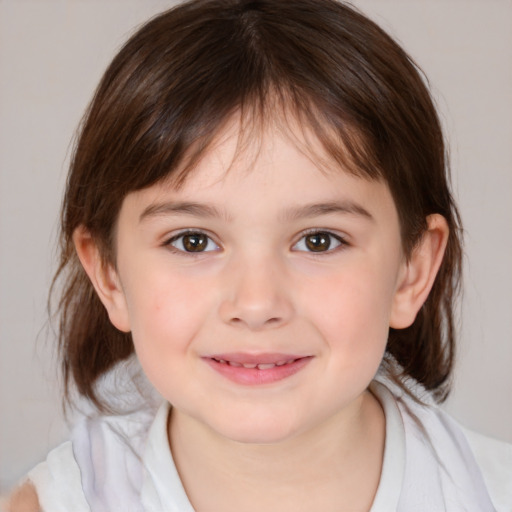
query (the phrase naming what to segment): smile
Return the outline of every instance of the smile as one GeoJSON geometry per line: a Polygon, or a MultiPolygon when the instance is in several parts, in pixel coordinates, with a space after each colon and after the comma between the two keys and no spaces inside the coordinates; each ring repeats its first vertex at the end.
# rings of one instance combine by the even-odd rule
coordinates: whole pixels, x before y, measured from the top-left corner
{"type": "Polygon", "coordinates": [[[299,359],[291,359],[284,361],[278,361],[274,363],[260,363],[246,362],[242,363],[235,361],[227,361],[223,359],[218,359],[212,358],[216,361],[222,364],[227,364],[234,367],[243,367],[249,369],[267,370],[273,368],[277,366],[283,366],[287,364],[291,364],[299,359]]]}
{"type": "Polygon", "coordinates": [[[208,365],[218,373],[224,377],[238,384],[251,386],[258,385],[269,384],[283,380],[297,373],[305,367],[311,360],[313,356],[295,356],[280,354],[263,354],[259,355],[237,354],[222,354],[203,358],[208,365]]]}

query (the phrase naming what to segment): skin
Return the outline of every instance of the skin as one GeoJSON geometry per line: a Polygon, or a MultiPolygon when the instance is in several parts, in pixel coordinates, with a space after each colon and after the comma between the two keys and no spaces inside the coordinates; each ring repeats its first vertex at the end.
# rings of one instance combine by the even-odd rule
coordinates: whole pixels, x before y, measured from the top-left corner
{"type": "Polygon", "coordinates": [[[31,483],[27,482],[13,492],[9,499],[4,502],[0,500],[0,510],[3,512],[40,512],[41,510],[35,488],[31,483]]]}
{"type": "Polygon", "coordinates": [[[403,255],[397,211],[386,183],[358,178],[335,167],[320,171],[312,154],[325,156],[318,143],[308,155],[279,130],[267,131],[258,150],[235,153],[238,126],[235,122],[223,132],[179,190],[166,182],[127,195],[120,211],[116,233],[117,265],[104,267],[93,239],[82,227],[74,233],[77,252],[116,328],[132,332],[136,353],[149,380],[173,406],[169,424],[169,439],[177,467],[192,504],[198,511],[315,510],[369,510],[380,480],[386,422],[380,405],[367,389],[383,358],[389,326],[400,328],[410,325],[429,292],[442,258],[448,234],[445,220],[436,214],[428,218],[429,229],[409,259],[403,255]],[[235,383],[211,367],[212,354],[246,354],[249,359],[274,352],[308,358],[306,364],[296,373],[279,381],[258,385],[235,383]],[[187,251],[193,241],[205,244],[199,252],[187,251]],[[331,243],[311,250],[320,235],[331,243]]]}

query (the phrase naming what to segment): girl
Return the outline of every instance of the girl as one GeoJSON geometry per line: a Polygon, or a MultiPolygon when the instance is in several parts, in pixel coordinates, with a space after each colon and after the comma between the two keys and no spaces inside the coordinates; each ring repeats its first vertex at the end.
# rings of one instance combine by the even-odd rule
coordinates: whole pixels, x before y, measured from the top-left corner
{"type": "Polygon", "coordinates": [[[460,224],[447,181],[445,152],[438,118],[420,73],[402,49],[373,23],[348,6],[333,0],[197,0],[182,4],[150,21],[126,43],[107,70],[86,115],[70,170],[62,213],[60,345],[68,402],[76,391],[94,406],[74,430],[71,441],[60,446],[28,475],[27,483],[12,497],[9,510],[80,511],[392,511],[490,511],[512,509],[512,456],[510,447],[468,433],[435,406],[447,396],[454,359],[453,303],[459,286],[461,255],[460,224]]]}

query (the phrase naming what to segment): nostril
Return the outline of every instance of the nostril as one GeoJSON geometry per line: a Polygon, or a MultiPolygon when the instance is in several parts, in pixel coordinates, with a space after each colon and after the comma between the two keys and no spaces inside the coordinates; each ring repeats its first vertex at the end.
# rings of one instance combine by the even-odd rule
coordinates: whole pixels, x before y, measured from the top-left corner
{"type": "Polygon", "coordinates": [[[247,318],[238,317],[234,317],[229,320],[232,325],[246,325],[252,328],[256,328],[260,327],[277,325],[282,322],[282,319],[278,317],[272,317],[262,321],[259,320],[261,319],[247,318]]]}
{"type": "Polygon", "coordinates": [[[218,313],[223,322],[234,327],[245,327],[255,330],[266,328],[275,328],[288,322],[293,314],[293,308],[290,302],[285,298],[277,294],[272,295],[260,293],[255,293],[253,289],[251,295],[246,289],[244,294],[240,292],[234,297],[230,297],[222,301],[219,305],[218,313]]]}

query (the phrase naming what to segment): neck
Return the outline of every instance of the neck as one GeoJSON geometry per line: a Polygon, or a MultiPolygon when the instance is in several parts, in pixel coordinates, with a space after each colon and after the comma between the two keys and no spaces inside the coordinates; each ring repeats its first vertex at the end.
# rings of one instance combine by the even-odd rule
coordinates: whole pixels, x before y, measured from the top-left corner
{"type": "Polygon", "coordinates": [[[194,509],[200,512],[212,510],[235,511],[272,511],[350,510],[369,511],[378,486],[382,464],[385,430],[384,414],[377,400],[367,391],[349,411],[343,411],[313,429],[279,443],[263,445],[236,442],[222,437],[191,417],[173,409],[169,425],[169,437],[176,466],[194,509]]]}

